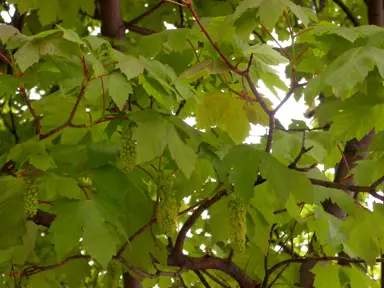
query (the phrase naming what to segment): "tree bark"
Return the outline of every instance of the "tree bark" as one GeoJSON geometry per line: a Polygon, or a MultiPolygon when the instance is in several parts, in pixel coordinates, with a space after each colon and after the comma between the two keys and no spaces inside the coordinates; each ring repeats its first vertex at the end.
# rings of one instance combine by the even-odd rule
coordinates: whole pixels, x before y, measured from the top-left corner
{"type": "Polygon", "coordinates": [[[123,275],[124,288],[142,288],[141,282],[132,276],[127,272],[126,271],[123,275]]]}
{"type": "MultiPolygon", "coordinates": [[[[356,162],[364,159],[370,154],[365,151],[372,142],[374,137],[375,132],[373,128],[370,132],[359,141],[357,139],[353,139],[347,142],[344,152],[345,159],[340,160],[336,168],[334,182],[339,184],[348,174],[348,168],[345,162],[346,161],[350,169],[356,166],[356,162]]],[[[384,0],[365,0],[368,10],[369,25],[384,26],[384,0]]],[[[313,286],[315,276],[310,271],[316,264],[316,262],[311,261],[307,261],[302,264],[300,271],[300,279],[301,287],[306,288],[312,288],[313,286]]],[[[330,200],[326,200],[323,204],[324,210],[329,213],[342,220],[346,218],[346,213],[335,203],[330,200]]],[[[351,177],[344,181],[343,184],[350,185],[354,185],[354,177],[351,177]]],[[[354,197],[354,192],[349,191],[345,191],[349,196],[354,197]]],[[[342,252],[343,256],[349,257],[344,253],[342,252]]],[[[309,248],[313,246],[311,241],[309,248]]]]}
{"type": "MultiPolygon", "coordinates": [[[[364,159],[370,154],[365,151],[372,142],[375,132],[374,128],[370,132],[359,141],[357,139],[353,139],[347,142],[344,152],[345,159],[341,159],[336,168],[334,183],[340,183],[348,174],[348,168],[344,161],[346,161],[350,169],[356,166],[356,162],[364,159]]],[[[368,10],[368,14],[369,24],[384,27],[384,0],[365,0],[368,10]]],[[[300,273],[300,281],[301,287],[308,288],[312,288],[315,276],[310,271],[317,263],[312,261],[307,261],[301,266],[300,273]]],[[[323,204],[324,210],[329,213],[343,221],[347,216],[345,212],[335,203],[330,200],[326,200],[323,204]]],[[[350,185],[354,185],[354,177],[351,177],[344,181],[343,184],[350,185]]],[[[349,196],[354,197],[354,192],[349,191],[345,191],[349,196]]],[[[313,246],[310,242],[309,248],[313,246]]],[[[342,252],[343,256],[347,256],[346,254],[342,252]]]]}
{"type": "MultiPolygon", "coordinates": [[[[120,0],[100,0],[100,13],[102,25],[101,30],[102,35],[111,39],[112,40],[125,41],[125,27],[124,23],[122,19],[121,12],[120,0]]],[[[116,45],[113,47],[117,50],[122,51],[123,47],[120,45],[116,45]]]]}
{"type": "Polygon", "coordinates": [[[383,0],[366,0],[365,2],[367,6],[369,23],[370,25],[374,25],[382,27],[384,26],[384,7],[383,0]]]}
{"type": "MultiPolygon", "coordinates": [[[[102,35],[109,38],[113,41],[113,40],[117,40],[121,42],[125,40],[125,25],[122,19],[121,12],[120,0],[100,0],[100,13],[102,25],[101,30],[102,35]]],[[[126,271],[123,275],[124,288],[142,288],[141,282],[137,279],[132,276],[126,271]]],[[[120,51],[124,51],[124,47],[122,45],[118,45],[114,44],[113,48],[120,51]]]]}

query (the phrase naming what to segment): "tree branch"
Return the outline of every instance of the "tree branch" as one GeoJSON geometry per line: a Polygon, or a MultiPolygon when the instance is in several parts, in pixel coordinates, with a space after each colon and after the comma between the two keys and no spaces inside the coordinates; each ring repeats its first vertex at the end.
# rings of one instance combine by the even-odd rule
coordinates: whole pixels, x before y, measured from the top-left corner
{"type": "MultiPolygon", "coordinates": [[[[117,257],[121,257],[125,250],[129,245],[129,243],[136,239],[137,237],[149,228],[152,224],[157,223],[157,219],[153,217],[148,223],[143,226],[137,231],[132,235],[130,236],[129,241],[125,242],[116,255],[117,257]]],[[[201,202],[196,204],[195,204],[180,212],[178,215],[179,216],[183,215],[191,211],[192,211],[201,204],[201,202]]],[[[204,203],[205,199],[203,202],[204,203]]]]}
{"type": "Polygon", "coordinates": [[[272,288],[272,287],[275,283],[282,275],[285,270],[290,266],[290,263],[289,263],[285,265],[275,277],[268,286],[268,288],[272,288]]]}
{"type": "Polygon", "coordinates": [[[183,267],[186,269],[195,270],[203,270],[212,269],[221,271],[229,275],[237,281],[240,287],[244,288],[249,287],[256,288],[260,288],[260,284],[256,281],[249,278],[242,269],[232,262],[227,260],[222,259],[212,256],[204,256],[200,258],[196,258],[190,257],[186,255],[181,254],[171,254],[168,259],[168,266],[183,267]]]}
{"type": "Polygon", "coordinates": [[[195,270],[194,272],[198,277],[204,286],[204,287],[208,288],[212,288],[211,287],[207,281],[199,270],[195,270]]]}
{"type": "Polygon", "coordinates": [[[270,248],[270,246],[272,242],[273,233],[276,226],[276,224],[273,224],[270,230],[269,238],[268,243],[268,248],[266,254],[264,258],[264,264],[265,276],[261,287],[263,288],[267,288],[269,275],[268,264],[268,260],[270,248]]]}
{"type": "Polygon", "coordinates": [[[221,190],[214,196],[210,199],[204,201],[188,219],[184,224],[179,233],[176,240],[174,249],[173,254],[178,255],[182,255],[183,246],[186,236],[187,232],[190,230],[193,225],[205,210],[207,209],[219,200],[224,196],[228,194],[226,190],[221,190]]]}
{"type": "Polygon", "coordinates": [[[358,20],[352,13],[348,7],[341,1],[343,0],[333,0],[333,2],[337,4],[344,12],[351,21],[355,27],[360,26],[360,24],[358,20]]]}
{"type": "Polygon", "coordinates": [[[35,224],[43,226],[47,228],[49,228],[56,217],[56,215],[40,210],[38,210],[35,216],[29,220],[32,220],[35,224]]]}
{"type": "Polygon", "coordinates": [[[34,266],[25,268],[22,273],[23,276],[30,276],[44,271],[51,270],[63,265],[72,260],[81,259],[83,259],[88,260],[92,258],[88,255],[73,255],[75,256],[70,256],[66,258],[66,259],[62,261],[52,265],[42,266],[34,266]]]}
{"type": "Polygon", "coordinates": [[[36,113],[35,109],[34,109],[30,99],[25,90],[24,85],[21,85],[20,89],[19,89],[26,103],[28,108],[32,115],[35,121],[36,136],[40,134],[40,116],[36,114],[36,113]]]}
{"type": "Polygon", "coordinates": [[[127,22],[125,22],[125,26],[131,26],[135,24],[141,20],[142,19],[150,15],[154,12],[164,4],[167,2],[163,0],[162,0],[151,8],[142,14],[131,20],[127,22]]]}
{"type": "Polygon", "coordinates": [[[215,282],[222,287],[226,288],[230,288],[230,286],[229,286],[220,280],[216,277],[211,274],[207,271],[203,271],[204,274],[208,276],[211,280],[215,282]]]}
{"type": "Polygon", "coordinates": [[[147,273],[138,269],[135,267],[122,257],[118,258],[120,262],[126,266],[129,269],[135,273],[141,276],[152,279],[157,278],[161,276],[174,277],[178,277],[186,270],[184,269],[186,268],[182,267],[176,272],[166,272],[158,270],[157,271],[157,272],[153,274],[147,273]]]}
{"type": "MultiPolygon", "coordinates": [[[[330,256],[332,257],[308,257],[298,258],[288,259],[280,262],[276,264],[269,269],[269,275],[270,275],[274,272],[280,267],[291,263],[303,263],[307,261],[313,261],[317,262],[326,261],[344,261],[348,263],[365,263],[365,261],[361,259],[355,258],[349,258],[334,256],[330,256]]],[[[380,263],[384,262],[384,258],[377,258],[375,261],[378,263],[380,263]]]]}

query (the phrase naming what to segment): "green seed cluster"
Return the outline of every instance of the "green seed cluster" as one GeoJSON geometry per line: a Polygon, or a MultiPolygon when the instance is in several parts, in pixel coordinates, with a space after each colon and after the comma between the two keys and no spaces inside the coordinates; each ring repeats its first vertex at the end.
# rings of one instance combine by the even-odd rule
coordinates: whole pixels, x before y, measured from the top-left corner
{"type": "Polygon", "coordinates": [[[246,206],[238,201],[234,200],[230,200],[228,203],[228,207],[230,215],[229,220],[229,238],[231,242],[233,248],[238,252],[242,253],[245,251],[246,235],[247,230],[246,219],[246,206]]]}
{"type": "Polygon", "coordinates": [[[172,188],[172,185],[167,185],[163,183],[158,186],[159,200],[156,217],[157,219],[162,233],[168,236],[172,236],[176,230],[177,221],[180,203],[178,202],[176,197],[175,192],[172,188]]]}
{"type": "Polygon", "coordinates": [[[34,185],[30,185],[27,190],[24,194],[24,211],[26,218],[31,218],[35,216],[37,212],[38,204],[38,190],[36,186],[34,185]]]}
{"type": "Polygon", "coordinates": [[[129,126],[122,132],[121,144],[120,149],[120,165],[122,169],[125,173],[129,173],[130,172],[135,168],[136,164],[136,147],[135,143],[132,139],[132,128],[133,127],[129,126]]]}

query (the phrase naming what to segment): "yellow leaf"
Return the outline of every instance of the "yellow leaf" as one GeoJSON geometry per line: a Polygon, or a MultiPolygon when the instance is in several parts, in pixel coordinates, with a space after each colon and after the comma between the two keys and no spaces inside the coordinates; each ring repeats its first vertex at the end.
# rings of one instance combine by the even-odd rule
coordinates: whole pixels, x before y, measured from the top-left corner
{"type": "Polygon", "coordinates": [[[226,131],[233,140],[240,143],[249,135],[250,125],[245,111],[243,102],[233,98],[232,96],[226,93],[216,92],[203,97],[201,104],[198,105],[196,115],[197,124],[200,129],[208,129],[213,126],[216,126],[226,131]]]}
{"type": "Polygon", "coordinates": [[[269,118],[267,114],[264,111],[259,103],[255,102],[254,102],[246,106],[245,111],[246,115],[250,123],[255,124],[253,125],[259,124],[263,126],[268,126],[269,122],[269,118]]]}

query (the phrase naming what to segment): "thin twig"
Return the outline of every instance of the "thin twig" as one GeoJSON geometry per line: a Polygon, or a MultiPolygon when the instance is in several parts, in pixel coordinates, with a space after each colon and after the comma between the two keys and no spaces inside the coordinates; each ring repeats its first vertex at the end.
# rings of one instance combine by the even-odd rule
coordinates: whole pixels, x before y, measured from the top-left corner
{"type": "Polygon", "coordinates": [[[283,99],[277,106],[273,111],[274,114],[276,114],[279,110],[289,99],[294,92],[297,87],[298,86],[295,86],[293,87],[288,91],[283,99]]]}
{"type": "Polygon", "coordinates": [[[202,272],[204,273],[204,274],[208,276],[211,280],[215,282],[219,285],[225,288],[229,288],[231,287],[227,285],[216,277],[211,274],[207,271],[206,270],[202,272]]]}
{"type": "Polygon", "coordinates": [[[152,180],[157,181],[155,179],[146,169],[139,165],[136,165],[136,167],[137,167],[147,174],[152,180]]]}
{"type": "Polygon", "coordinates": [[[276,224],[273,224],[270,230],[269,238],[268,243],[268,248],[266,254],[264,258],[264,266],[265,276],[261,287],[263,288],[267,288],[269,274],[268,263],[269,252],[271,248],[272,239],[274,230],[276,226],[276,224]]]}
{"type": "Polygon", "coordinates": [[[268,288],[271,288],[275,283],[282,275],[285,270],[290,266],[290,263],[289,263],[285,265],[275,277],[268,286],[268,288]]]}
{"type": "Polygon", "coordinates": [[[187,41],[191,46],[196,57],[197,58],[197,62],[200,62],[200,57],[198,53],[197,54],[197,50],[194,46],[192,42],[188,39],[187,40],[187,41]]]}
{"type": "Polygon", "coordinates": [[[146,278],[148,278],[152,279],[157,278],[161,276],[174,277],[178,277],[186,270],[182,267],[176,272],[166,272],[158,270],[156,270],[158,271],[154,274],[147,273],[138,269],[131,264],[125,259],[122,257],[118,257],[119,261],[123,264],[129,269],[135,273],[146,278]]]}
{"type": "Polygon", "coordinates": [[[150,15],[154,12],[164,4],[168,1],[162,0],[151,8],[142,14],[131,20],[125,24],[130,26],[136,24],[142,19],[150,15]]]}
{"type": "MultiPolygon", "coordinates": [[[[202,31],[205,35],[213,47],[219,54],[221,57],[226,63],[230,68],[232,70],[236,73],[240,75],[243,75],[244,73],[235,67],[228,58],[224,54],[214,41],[210,35],[202,24],[199,17],[194,9],[191,4],[186,4],[189,6],[187,6],[190,11],[194,17],[196,21],[200,27],[202,31]]],[[[169,1],[171,0],[167,0],[169,1]]]]}
{"type": "Polygon", "coordinates": [[[83,259],[88,260],[92,258],[88,255],[76,255],[68,257],[66,259],[62,261],[52,265],[42,266],[34,266],[25,268],[22,273],[23,276],[29,276],[45,271],[52,270],[61,266],[72,260],[81,259],[83,259]]]}
{"type": "Polygon", "coordinates": [[[204,286],[204,287],[209,288],[211,287],[207,281],[199,270],[194,270],[194,273],[197,275],[201,282],[204,286]]]}
{"type": "MultiPolygon", "coordinates": [[[[287,259],[276,264],[269,269],[269,275],[270,275],[274,272],[280,267],[291,263],[303,263],[307,261],[315,261],[319,262],[324,261],[346,261],[346,263],[365,263],[365,261],[361,259],[355,258],[349,258],[343,257],[334,256],[330,257],[307,257],[299,258],[287,259]]],[[[380,263],[384,262],[384,258],[377,258],[376,257],[375,262],[380,263]]]]}
{"type": "Polygon", "coordinates": [[[275,38],[263,24],[260,24],[262,27],[270,36],[279,47],[282,53],[287,57],[290,62],[291,60],[291,58],[281,45],[277,39],[275,39],[275,38]]]}
{"type": "Polygon", "coordinates": [[[347,16],[350,21],[351,19],[351,21],[355,27],[360,26],[360,24],[358,20],[352,13],[346,5],[340,0],[333,0],[344,12],[347,16]]]}
{"type": "Polygon", "coordinates": [[[27,106],[35,121],[35,127],[36,135],[39,135],[40,133],[40,117],[36,112],[29,97],[26,92],[24,85],[21,85],[19,90],[21,93],[27,105],[27,106]]]}
{"type": "Polygon", "coordinates": [[[11,68],[13,65],[12,63],[4,54],[0,53],[0,58],[2,58],[11,68]]]}
{"type": "Polygon", "coordinates": [[[175,111],[175,116],[180,116],[178,115],[182,112],[181,111],[185,105],[186,104],[186,100],[182,100],[180,103],[178,108],[176,112],[175,111]]]}
{"type": "Polygon", "coordinates": [[[100,77],[101,85],[102,89],[103,103],[103,113],[105,113],[107,108],[107,103],[106,103],[107,101],[105,91],[104,82],[104,78],[102,77],[100,77]]]}

